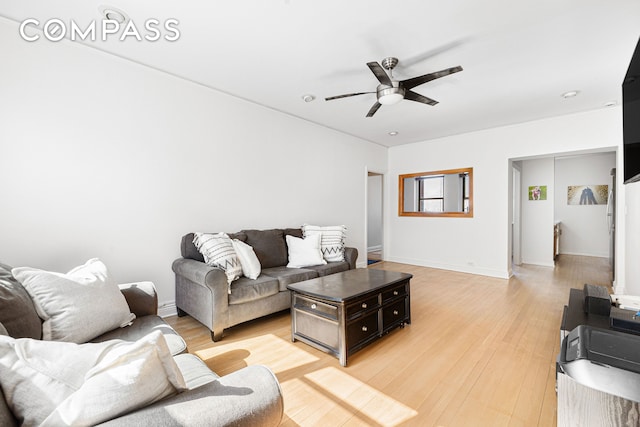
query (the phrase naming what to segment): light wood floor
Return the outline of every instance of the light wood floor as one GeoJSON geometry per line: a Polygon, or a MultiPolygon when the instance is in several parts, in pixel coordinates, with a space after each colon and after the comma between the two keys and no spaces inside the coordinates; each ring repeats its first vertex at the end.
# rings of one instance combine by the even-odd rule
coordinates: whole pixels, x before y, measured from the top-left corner
{"type": "Polygon", "coordinates": [[[335,358],[299,342],[290,341],[290,315],[285,312],[237,326],[226,331],[223,341],[212,343],[207,329],[189,317],[167,319],[187,341],[190,352],[200,356],[217,374],[224,375],[248,365],[261,364],[269,366],[277,375],[284,393],[285,412],[281,426],[556,426],[555,360],[559,350],[559,327],[563,308],[572,287],[581,289],[585,283],[610,285],[610,270],[606,259],[561,255],[555,268],[522,265],[515,268],[514,277],[506,280],[386,262],[377,263],[370,267],[412,273],[414,277],[411,282],[412,324],[394,331],[381,340],[350,357],[348,366],[343,369],[335,358]]]}

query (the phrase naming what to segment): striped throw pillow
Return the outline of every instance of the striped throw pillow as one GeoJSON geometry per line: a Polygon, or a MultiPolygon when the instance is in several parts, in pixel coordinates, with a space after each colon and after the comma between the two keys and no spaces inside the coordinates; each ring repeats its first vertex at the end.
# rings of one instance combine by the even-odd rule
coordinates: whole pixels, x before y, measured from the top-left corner
{"type": "Polygon", "coordinates": [[[321,236],[321,249],[324,259],[329,262],[335,262],[344,261],[344,248],[346,236],[346,228],[344,225],[336,226],[323,226],[325,227],[304,224],[302,227],[303,235],[305,237],[320,234],[321,236]]]}
{"type": "Polygon", "coordinates": [[[225,272],[229,286],[228,292],[231,293],[230,287],[231,283],[242,275],[242,268],[233,246],[232,242],[228,235],[224,233],[211,234],[195,232],[193,242],[196,247],[202,254],[206,264],[222,269],[225,272]]]}

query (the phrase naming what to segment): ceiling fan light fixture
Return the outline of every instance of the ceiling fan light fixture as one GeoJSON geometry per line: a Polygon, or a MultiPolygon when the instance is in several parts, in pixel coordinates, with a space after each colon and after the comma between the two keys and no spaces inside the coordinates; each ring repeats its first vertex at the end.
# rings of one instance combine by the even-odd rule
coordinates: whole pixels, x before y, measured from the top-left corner
{"type": "Polygon", "coordinates": [[[403,95],[396,93],[389,93],[391,94],[382,95],[378,98],[378,102],[383,105],[392,105],[396,104],[402,100],[403,99],[403,95]]]}
{"type": "Polygon", "coordinates": [[[383,85],[381,85],[377,88],[377,99],[380,104],[385,105],[391,105],[396,104],[404,98],[405,92],[404,88],[400,87],[397,82],[391,81],[395,85],[391,87],[383,85]]]}

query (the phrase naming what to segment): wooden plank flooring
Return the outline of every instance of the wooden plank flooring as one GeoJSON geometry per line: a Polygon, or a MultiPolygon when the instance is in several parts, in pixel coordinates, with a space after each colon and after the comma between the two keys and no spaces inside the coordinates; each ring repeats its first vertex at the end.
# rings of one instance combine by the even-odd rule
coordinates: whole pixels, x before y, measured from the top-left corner
{"type": "Polygon", "coordinates": [[[290,342],[290,313],[283,312],[234,327],[226,331],[223,341],[212,343],[208,330],[190,317],[165,319],[186,339],[190,352],[200,356],[217,374],[224,375],[249,365],[264,364],[275,372],[281,384],[285,402],[285,414],[281,426],[552,426],[556,425],[555,362],[559,349],[559,329],[563,306],[567,302],[570,288],[582,288],[584,283],[611,286],[608,259],[561,255],[555,268],[526,265],[514,268],[514,277],[507,280],[387,262],[376,263],[369,267],[412,273],[411,298],[412,324],[394,331],[381,340],[350,357],[348,367],[341,367],[337,359],[300,342],[290,342]]]}

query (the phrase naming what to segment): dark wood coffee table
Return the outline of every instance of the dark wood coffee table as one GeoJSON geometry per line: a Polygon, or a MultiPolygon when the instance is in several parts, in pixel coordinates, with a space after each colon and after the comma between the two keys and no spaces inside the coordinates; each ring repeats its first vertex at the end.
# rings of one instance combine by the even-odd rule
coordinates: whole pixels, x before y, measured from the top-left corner
{"type": "Polygon", "coordinates": [[[411,322],[410,309],[410,285],[411,274],[373,269],[356,269],[292,284],[286,287],[292,291],[291,317],[292,323],[292,341],[299,340],[316,348],[336,356],[342,366],[346,366],[348,357],[398,327],[403,327],[411,322]]]}

